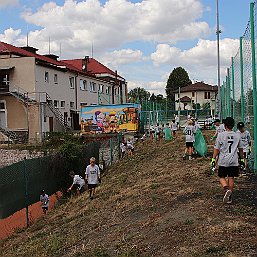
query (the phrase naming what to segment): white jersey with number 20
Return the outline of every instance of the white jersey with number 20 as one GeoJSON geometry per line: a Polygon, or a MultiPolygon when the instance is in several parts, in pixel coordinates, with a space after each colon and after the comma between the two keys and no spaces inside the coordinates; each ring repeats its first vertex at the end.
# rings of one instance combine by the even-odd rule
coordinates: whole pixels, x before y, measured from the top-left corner
{"type": "Polygon", "coordinates": [[[220,151],[218,163],[219,166],[229,167],[232,166],[237,166],[239,165],[238,160],[238,148],[243,148],[243,146],[240,135],[238,133],[231,131],[224,131],[226,132],[219,133],[217,138],[216,141],[214,148],[219,150],[220,151]]]}

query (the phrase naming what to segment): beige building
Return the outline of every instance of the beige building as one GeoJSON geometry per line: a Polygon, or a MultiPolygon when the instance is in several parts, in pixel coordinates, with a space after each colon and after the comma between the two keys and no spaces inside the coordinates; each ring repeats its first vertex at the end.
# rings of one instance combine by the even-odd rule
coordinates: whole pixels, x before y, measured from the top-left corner
{"type": "MultiPolygon", "coordinates": [[[[185,87],[181,87],[180,92],[180,106],[181,110],[194,110],[196,105],[198,106],[197,109],[201,109],[205,108],[209,106],[211,108],[206,108],[211,110],[212,115],[214,115],[216,106],[216,97],[218,89],[218,87],[209,85],[202,82],[196,82],[196,83],[189,85],[185,87]]],[[[176,110],[180,109],[179,108],[179,92],[177,91],[175,92],[176,110]]]]}
{"type": "Polygon", "coordinates": [[[9,136],[15,140],[19,139],[24,140],[29,139],[30,142],[37,141],[41,141],[46,132],[74,130],[80,130],[80,109],[81,105],[111,104],[123,103],[127,101],[127,84],[125,79],[95,60],[87,57],[77,60],[72,60],[58,61],[58,56],[52,55],[40,55],[36,53],[38,49],[31,47],[17,47],[1,42],[0,43],[0,133],[0,141],[4,136],[9,136]]]}

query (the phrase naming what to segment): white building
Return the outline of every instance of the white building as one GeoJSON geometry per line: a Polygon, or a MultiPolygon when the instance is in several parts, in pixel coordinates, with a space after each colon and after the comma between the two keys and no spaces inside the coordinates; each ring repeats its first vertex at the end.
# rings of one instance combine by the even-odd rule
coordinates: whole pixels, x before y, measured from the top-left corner
{"type": "Polygon", "coordinates": [[[41,140],[45,132],[72,130],[80,130],[80,109],[81,105],[122,103],[127,101],[127,84],[125,79],[95,60],[87,57],[79,60],[72,60],[58,61],[58,56],[52,55],[40,55],[36,53],[38,49],[31,47],[16,47],[6,43],[0,42],[0,130],[2,134],[15,136],[21,134],[24,138],[28,137],[30,141],[37,140],[41,140]]]}
{"type": "MultiPolygon", "coordinates": [[[[198,109],[203,109],[203,106],[208,104],[210,107],[211,113],[213,114],[215,113],[216,103],[216,97],[218,89],[218,87],[209,85],[202,82],[196,82],[196,83],[183,87],[180,88],[180,106],[181,110],[191,110],[195,109],[194,106],[197,105],[201,107],[196,109],[200,110],[198,109]]],[[[179,94],[178,89],[175,93],[176,109],[177,111],[179,108],[179,94]]]]}

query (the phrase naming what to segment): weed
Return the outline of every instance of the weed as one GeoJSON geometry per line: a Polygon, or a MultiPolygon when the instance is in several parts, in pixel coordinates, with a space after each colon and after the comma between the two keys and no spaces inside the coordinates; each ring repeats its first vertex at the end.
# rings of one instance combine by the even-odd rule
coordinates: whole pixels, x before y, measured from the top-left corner
{"type": "Polygon", "coordinates": [[[121,174],[118,178],[118,179],[119,184],[123,184],[127,181],[127,177],[128,178],[126,174],[121,174]]]}
{"type": "Polygon", "coordinates": [[[185,223],[187,225],[192,225],[194,222],[195,221],[191,218],[188,218],[185,223]]]}
{"type": "Polygon", "coordinates": [[[209,254],[213,255],[214,254],[220,253],[225,251],[225,248],[222,246],[212,246],[208,248],[207,247],[206,253],[209,254]]]}
{"type": "Polygon", "coordinates": [[[150,188],[154,190],[160,187],[161,186],[157,183],[152,183],[150,187],[150,188]]]}

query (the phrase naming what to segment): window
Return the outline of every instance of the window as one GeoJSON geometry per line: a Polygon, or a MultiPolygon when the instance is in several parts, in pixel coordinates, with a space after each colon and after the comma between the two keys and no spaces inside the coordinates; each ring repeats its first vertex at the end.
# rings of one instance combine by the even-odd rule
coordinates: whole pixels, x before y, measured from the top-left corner
{"type": "Polygon", "coordinates": [[[69,79],[70,83],[70,88],[73,89],[75,88],[75,78],[74,77],[70,77],[69,79]]]}
{"type": "Polygon", "coordinates": [[[210,99],[210,92],[205,92],[204,98],[206,99],[210,99]]]}
{"type": "Polygon", "coordinates": [[[61,101],[61,108],[65,108],[65,101],[61,101]]]}
{"type": "Polygon", "coordinates": [[[94,82],[90,82],[90,91],[92,92],[96,92],[96,83],[94,82]]]}
{"type": "Polygon", "coordinates": [[[49,83],[49,73],[47,72],[45,72],[45,82],[49,83]]]}
{"type": "Polygon", "coordinates": [[[55,108],[59,108],[59,101],[58,100],[54,100],[54,106],[55,108]]]}
{"type": "Polygon", "coordinates": [[[56,74],[54,74],[54,83],[57,84],[58,84],[58,75],[56,74]]]}
{"type": "Polygon", "coordinates": [[[80,89],[83,90],[87,90],[87,81],[82,79],[80,79],[80,89]]]}
{"type": "Polygon", "coordinates": [[[5,110],[5,103],[4,102],[0,102],[0,110],[5,110]]]}
{"type": "Polygon", "coordinates": [[[75,104],[74,102],[70,102],[70,108],[74,108],[75,104]]]}
{"type": "Polygon", "coordinates": [[[118,96],[118,88],[115,88],[115,92],[114,90],[116,96],[117,94],[118,96]]]}
{"type": "Polygon", "coordinates": [[[106,88],[106,94],[109,95],[110,93],[110,87],[108,85],[106,88]]]}
{"type": "Polygon", "coordinates": [[[192,92],[192,97],[195,97],[195,92],[192,92]]]}
{"type": "Polygon", "coordinates": [[[99,91],[100,93],[104,93],[104,85],[100,84],[99,85],[99,91]]]}
{"type": "Polygon", "coordinates": [[[87,106],[89,104],[85,102],[81,102],[80,105],[83,106],[87,106]]]}

